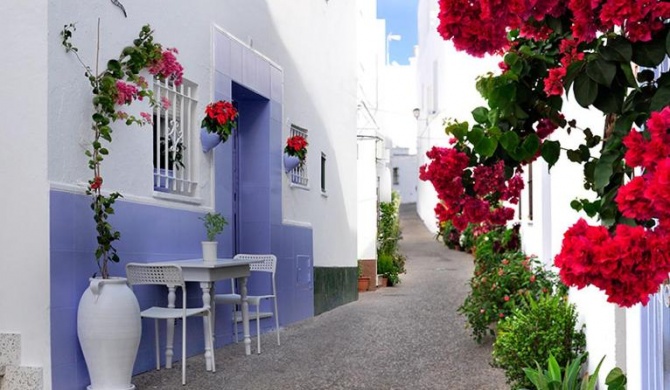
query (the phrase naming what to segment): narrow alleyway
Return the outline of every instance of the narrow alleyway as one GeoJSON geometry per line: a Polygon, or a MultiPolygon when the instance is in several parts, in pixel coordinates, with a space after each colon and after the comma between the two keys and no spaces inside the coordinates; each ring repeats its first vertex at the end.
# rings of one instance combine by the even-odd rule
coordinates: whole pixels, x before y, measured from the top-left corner
{"type": "Polygon", "coordinates": [[[299,389],[373,389],[378,390],[405,389],[484,390],[507,389],[502,371],[490,367],[491,342],[479,345],[470,338],[464,319],[456,311],[467,293],[467,282],[473,270],[470,255],[448,250],[426,230],[416,214],[414,205],[401,207],[401,224],[403,235],[399,248],[407,255],[407,274],[401,276],[401,285],[361,294],[359,300],[282,330],[282,346],[277,346],[273,334],[263,335],[263,354],[243,356],[243,344],[229,345],[216,351],[217,373],[205,373],[202,355],[187,360],[187,386],[181,386],[179,367],[140,375],[133,380],[138,390],[159,389],[248,389],[252,390],[299,389]]]}

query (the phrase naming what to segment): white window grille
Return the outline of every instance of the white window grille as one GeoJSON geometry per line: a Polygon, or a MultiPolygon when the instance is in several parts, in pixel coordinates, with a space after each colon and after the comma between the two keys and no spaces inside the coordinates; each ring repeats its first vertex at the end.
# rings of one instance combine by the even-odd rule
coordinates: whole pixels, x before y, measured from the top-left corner
{"type": "Polygon", "coordinates": [[[194,119],[197,102],[194,98],[196,87],[194,83],[186,80],[178,87],[168,81],[162,81],[155,79],[153,91],[156,99],[160,102],[169,102],[169,104],[159,104],[154,108],[153,117],[153,161],[154,171],[153,176],[154,190],[163,192],[192,197],[197,186],[195,179],[196,175],[195,153],[196,149],[194,119]]]}
{"type": "MultiPolygon", "coordinates": [[[[308,180],[307,161],[305,161],[304,164],[299,165],[292,169],[289,173],[291,183],[303,186],[308,186],[308,180]]],[[[291,124],[290,134],[290,138],[294,136],[299,135],[305,138],[305,140],[308,140],[307,130],[301,128],[291,124]]]]}

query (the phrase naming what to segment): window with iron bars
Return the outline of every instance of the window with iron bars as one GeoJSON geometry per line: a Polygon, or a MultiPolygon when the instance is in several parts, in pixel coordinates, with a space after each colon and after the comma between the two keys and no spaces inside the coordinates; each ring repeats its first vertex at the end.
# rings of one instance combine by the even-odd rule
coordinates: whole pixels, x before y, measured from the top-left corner
{"type": "Polygon", "coordinates": [[[153,180],[154,190],[193,198],[197,186],[196,175],[195,152],[197,148],[194,135],[195,131],[194,119],[197,102],[194,97],[196,85],[186,80],[178,87],[168,81],[155,80],[153,90],[155,98],[161,103],[154,108],[153,117],[153,180]]]}
{"type": "MultiPolygon", "coordinates": [[[[294,168],[289,172],[289,176],[292,184],[294,184],[307,187],[308,181],[307,161],[305,161],[304,164],[299,165],[294,168]]],[[[308,140],[307,130],[296,126],[295,125],[291,125],[290,133],[289,137],[299,135],[308,140]]]]}

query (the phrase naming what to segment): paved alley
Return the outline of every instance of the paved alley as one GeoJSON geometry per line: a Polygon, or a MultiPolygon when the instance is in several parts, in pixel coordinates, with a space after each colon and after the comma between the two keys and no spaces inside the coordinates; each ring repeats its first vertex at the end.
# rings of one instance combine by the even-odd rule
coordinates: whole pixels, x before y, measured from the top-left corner
{"type": "MultiPolygon", "coordinates": [[[[146,373],[132,379],[138,390],[161,389],[250,389],[255,390],[274,389],[377,389],[381,390],[400,389],[489,390],[507,389],[503,372],[490,366],[491,341],[480,345],[471,339],[463,317],[457,313],[457,307],[464,301],[473,267],[470,255],[449,250],[426,230],[416,214],[414,205],[400,207],[403,238],[400,242],[400,250],[407,255],[407,274],[401,275],[401,285],[360,294],[359,300],[281,330],[281,346],[277,346],[273,333],[263,335],[263,354],[244,356],[242,343],[229,345],[216,351],[217,373],[205,372],[202,355],[187,360],[187,386],[181,386],[179,364],[172,369],[146,373]]],[[[252,336],[252,351],[255,346],[252,336]]]]}

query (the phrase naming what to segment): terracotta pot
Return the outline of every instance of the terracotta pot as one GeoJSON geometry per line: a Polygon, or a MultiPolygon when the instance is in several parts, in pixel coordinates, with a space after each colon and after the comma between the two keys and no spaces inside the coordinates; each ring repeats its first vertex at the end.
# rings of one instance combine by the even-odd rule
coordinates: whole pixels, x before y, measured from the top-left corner
{"type": "Polygon", "coordinates": [[[363,292],[368,291],[370,283],[370,278],[368,277],[359,277],[358,280],[358,290],[359,292],[363,292]]]}

